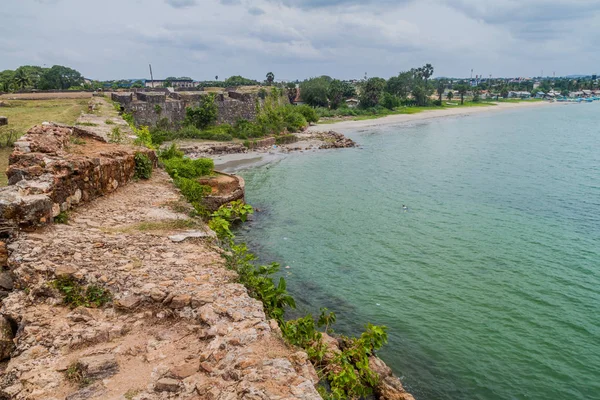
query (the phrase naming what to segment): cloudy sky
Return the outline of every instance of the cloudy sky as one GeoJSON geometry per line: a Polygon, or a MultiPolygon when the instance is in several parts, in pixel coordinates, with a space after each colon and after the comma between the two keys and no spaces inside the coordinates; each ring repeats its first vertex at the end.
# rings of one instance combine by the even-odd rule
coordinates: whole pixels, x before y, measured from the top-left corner
{"type": "Polygon", "coordinates": [[[359,78],[365,75],[388,77],[411,67],[429,63],[434,65],[436,76],[467,77],[472,67],[476,74],[498,76],[518,76],[559,75],[600,73],[600,0],[0,0],[0,70],[13,69],[23,64],[46,65],[60,64],[77,68],[84,76],[96,79],[149,78],[148,63],[152,63],[155,79],[171,76],[189,76],[201,80],[240,75],[263,80],[267,71],[273,71],[277,79],[290,80],[325,74],[341,78],[359,78]]]}

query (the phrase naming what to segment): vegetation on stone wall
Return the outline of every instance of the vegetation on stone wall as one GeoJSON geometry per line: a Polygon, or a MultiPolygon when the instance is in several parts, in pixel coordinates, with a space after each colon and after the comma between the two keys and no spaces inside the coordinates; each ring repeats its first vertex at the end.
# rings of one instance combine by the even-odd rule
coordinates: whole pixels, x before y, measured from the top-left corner
{"type": "Polygon", "coordinates": [[[134,178],[139,179],[144,179],[146,180],[151,178],[153,167],[152,162],[146,154],[142,153],[136,153],[134,157],[135,163],[135,169],[134,178]]]}
{"type": "Polygon", "coordinates": [[[159,152],[159,159],[164,166],[166,171],[172,178],[175,184],[189,203],[193,206],[198,214],[205,216],[207,215],[205,208],[202,201],[205,196],[211,193],[212,187],[200,184],[197,180],[199,177],[211,175],[214,169],[214,162],[210,159],[193,159],[185,158],[183,153],[173,143],[169,148],[159,152]]]}
{"type": "Polygon", "coordinates": [[[202,96],[200,103],[198,107],[188,107],[186,110],[186,118],[184,124],[186,125],[193,126],[199,129],[204,129],[212,125],[214,125],[217,120],[218,114],[218,109],[215,103],[215,95],[212,93],[206,96],[202,96]]]}

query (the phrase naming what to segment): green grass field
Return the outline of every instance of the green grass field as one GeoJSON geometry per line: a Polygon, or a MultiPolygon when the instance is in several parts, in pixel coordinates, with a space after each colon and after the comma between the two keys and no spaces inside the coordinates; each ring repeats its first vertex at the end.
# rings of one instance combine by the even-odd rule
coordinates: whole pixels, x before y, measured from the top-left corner
{"type": "MultiPolygon", "coordinates": [[[[10,130],[16,132],[16,136],[20,137],[24,134],[32,127],[43,122],[48,121],[63,123],[72,125],[87,107],[89,99],[74,99],[65,98],[61,99],[37,100],[3,100],[4,105],[0,109],[0,115],[8,117],[9,125],[0,127],[0,143],[3,142],[2,138],[8,135],[10,130]]],[[[0,148],[0,186],[5,186],[7,182],[5,171],[8,165],[8,157],[12,150],[11,146],[6,148],[0,148]]]]}

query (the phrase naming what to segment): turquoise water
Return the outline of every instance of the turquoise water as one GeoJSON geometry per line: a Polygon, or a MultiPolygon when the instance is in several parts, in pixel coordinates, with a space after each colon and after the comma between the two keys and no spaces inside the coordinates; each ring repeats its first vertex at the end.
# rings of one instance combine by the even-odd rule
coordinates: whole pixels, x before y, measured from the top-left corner
{"type": "Polygon", "coordinates": [[[359,148],[293,155],[273,165],[245,171],[248,202],[262,210],[239,234],[264,261],[278,261],[291,267],[284,270],[290,291],[300,300],[300,309],[314,313],[323,305],[338,312],[337,331],[357,334],[366,322],[389,326],[390,344],[379,355],[390,364],[417,399],[600,399],[600,103],[556,106],[481,114],[464,118],[444,119],[408,126],[390,126],[346,133],[363,146],[359,148]]]}

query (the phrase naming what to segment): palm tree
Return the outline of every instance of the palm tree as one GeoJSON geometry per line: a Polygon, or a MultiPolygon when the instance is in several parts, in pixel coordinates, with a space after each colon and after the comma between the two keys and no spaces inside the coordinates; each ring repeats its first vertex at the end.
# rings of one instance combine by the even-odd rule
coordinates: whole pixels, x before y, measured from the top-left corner
{"type": "Polygon", "coordinates": [[[23,69],[17,69],[14,76],[14,82],[18,88],[23,89],[31,84],[31,80],[27,72],[23,69]]]}
{"type": "Polygon", "coordinates": [[[451,101],[453,97],[453,91],[451,90],[449,90],[446,96],[449,101],[451,101]]]}
{"type": "Polygon", "coordinates": [[[460,93],[461,101],[461,105],[465,104],[464,103],[464,97],[468,91],[468,89],[467,85],[463,84],[459,84],[457,88],[459,95],[460,93]]]}
{"type": "Polygon", "coordinates": [[[437,84],[437,86],[436,90],[439,97],[440,104],[442,101],[442,97],[446,87],[446,83],[442,80],[439,80],[437,84]]]}
{"type": "Polygon", "coordinates": [[[273,82],[275,77],[273,73],[274,72],[268,72],[266,75],[267,84],[270,86],[273,82]]]}

